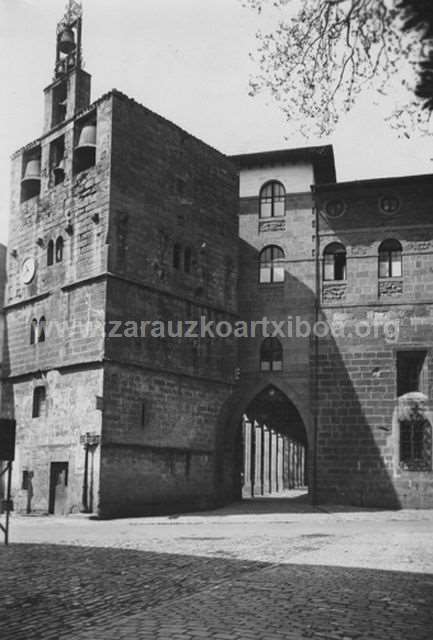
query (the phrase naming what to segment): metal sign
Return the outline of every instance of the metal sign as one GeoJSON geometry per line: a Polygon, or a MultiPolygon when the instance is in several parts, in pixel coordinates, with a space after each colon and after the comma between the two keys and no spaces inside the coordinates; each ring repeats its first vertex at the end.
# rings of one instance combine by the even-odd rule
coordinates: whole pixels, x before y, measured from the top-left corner
{"type": "Polygon", "coordinates": [[[99,444],[100,440],[100,436],[99,434],[87,432],[86,434],[81,434],[80,437],[80,443],[90,447],[95,447],[99,444]]]}

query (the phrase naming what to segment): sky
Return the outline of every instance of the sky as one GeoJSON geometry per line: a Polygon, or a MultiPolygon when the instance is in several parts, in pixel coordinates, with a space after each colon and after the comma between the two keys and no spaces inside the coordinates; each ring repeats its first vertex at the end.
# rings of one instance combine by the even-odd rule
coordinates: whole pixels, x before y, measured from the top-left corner
{"type": "MultiPolygon", "coordinates": [[[[338,181],[433,172],[433,149],[431,137],[398,140],[383,119],[385,108],[371,95],[362,96],[355,110],[342,119],[332,138],[306,139],[289,125],[272,97],[263,95],[253,98],[248,95],[248,80],[257,69],[249,55],[256,47],[255,34],[258,29],[270,30],[276,18],[275,9],[260,15],[242,6],[241,0],[84,0],[83,52],[86,70],[92,74],[92,100],[115,87],[224,153],[234,154],[317,144],[334,144],[338,181]]],[[[41,135],[43,114],[43,90],[53,79],[56,24],[64,14],[66,0],[0,0],[0,78],[2,90],[0,105],[0,242],[7,243],[9,196],[10,157],[13,152],[41,135]]]]}

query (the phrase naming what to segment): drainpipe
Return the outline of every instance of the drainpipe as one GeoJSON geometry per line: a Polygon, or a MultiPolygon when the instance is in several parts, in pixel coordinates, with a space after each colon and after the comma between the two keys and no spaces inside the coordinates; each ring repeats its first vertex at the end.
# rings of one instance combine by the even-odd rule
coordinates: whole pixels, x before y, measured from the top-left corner
{"type": "MultiPolygon", "coordinates": [[[[319,374],[318,370],[319,354],[319,339],[315,330],[313,337],[313,418],[313,452],[312,461],[313,465],[312,476],[312,504],[317,505],[317,451],[319,420],[319,374]]],[[[320,272],[320,252],[319,225],[319,214],[316,197],[316,186],[312,185],[314,219],[315,219],[315,290],[314,313],[314,319],[315,325],[319,321],[320,309],[320,298],[321,292],[320,287],[321,283],[320,272]]]]}

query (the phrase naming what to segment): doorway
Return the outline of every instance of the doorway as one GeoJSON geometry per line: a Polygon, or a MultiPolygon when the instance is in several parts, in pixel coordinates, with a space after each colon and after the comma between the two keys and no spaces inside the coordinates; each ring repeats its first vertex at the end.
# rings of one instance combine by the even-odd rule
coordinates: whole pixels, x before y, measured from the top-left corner
{"type": "Polygon", "coordinates": [[[246,409],[240,427],[240,442],[242,455],[239,455],[242,495],[243,499],[267,497],[267,498],[290,497],[298,499],[308,494],[308,447],[306,431],[301,417],[294,404],[277,388],[270,386],[258,394],[246,409]]]}
{"type": "Polygon", "coordinates": [[[50,468],[50,480],[49,503],[49,513],[56,515],[66,515],[67,506],[68,469],[68,462],[52,462],[50,468]]]}

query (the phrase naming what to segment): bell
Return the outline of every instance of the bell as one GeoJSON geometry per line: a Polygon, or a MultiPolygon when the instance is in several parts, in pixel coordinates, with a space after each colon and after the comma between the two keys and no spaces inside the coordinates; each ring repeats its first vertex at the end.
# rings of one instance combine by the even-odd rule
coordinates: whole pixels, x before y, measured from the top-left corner
{"type": "Polygon", "coordinates": [[[27,162],[24,174],[22,181],[40,181],[41,165],[40,160],[34,159],[27,162]]]}
{"type": "Polygon", "coordinates": [[[96,125],[85,125],[82,129],[80,135],[78,144],[76,149],[84,149],[88,148],[95,149],[96,147],[96,125]]]}
{"type": "Polygon", "coordinates": [[[76,49],[74,33],[70,27],[66,27],[62,32],[59,39],[59,48],[61,52],[65,54],[69,54],[76,49]]]}
{"type": "Polygon", "coordinates": [[[65,171],[64,168],[64,160],[62,159],[54,169],[54,172],[55,176],[60,177],[62,177],[63,176],[65,171]]]}

